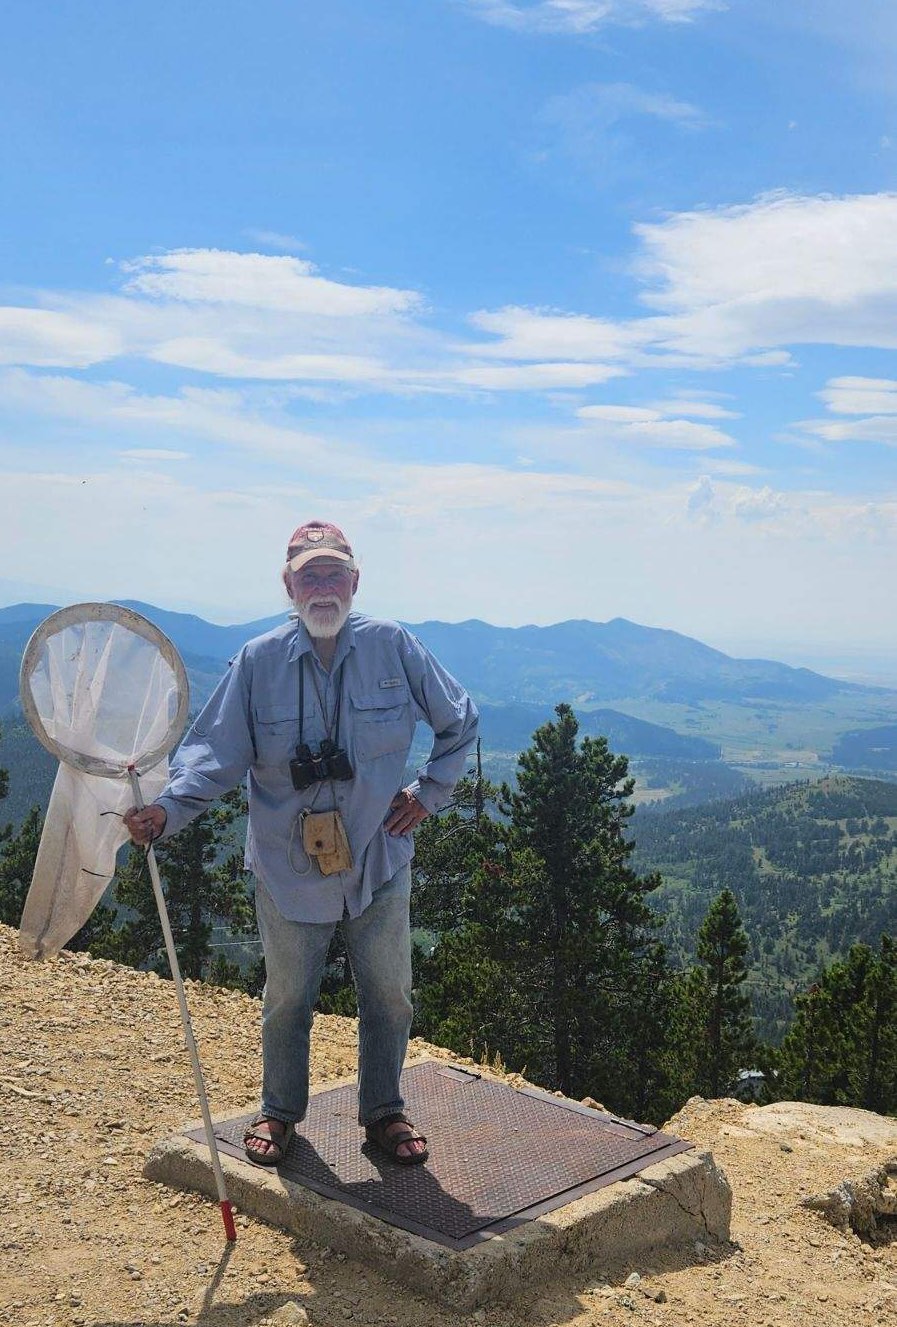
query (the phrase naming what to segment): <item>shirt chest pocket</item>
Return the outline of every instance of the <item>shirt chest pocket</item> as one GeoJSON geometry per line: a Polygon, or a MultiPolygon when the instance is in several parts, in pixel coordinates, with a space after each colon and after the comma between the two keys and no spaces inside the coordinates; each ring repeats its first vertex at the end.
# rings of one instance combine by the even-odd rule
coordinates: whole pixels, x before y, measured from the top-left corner
{"type": "Polygon", "coordinates": [[[357,760],[366,761],[407,749],[410,744],[414,727],[414,716],[409,693],[403,688],[390,688],[379,692],[353,695],[351,699],[354,744],[357,760]]]}
{"type": "Polygon", "coordinates": [[[284,765],[294,756],[298,740],[299,723],[298,712],[288,707],[267,708],[255,716],[254,728],[255,732],[255,746],[258,763],[262,765],[284,765]]]}

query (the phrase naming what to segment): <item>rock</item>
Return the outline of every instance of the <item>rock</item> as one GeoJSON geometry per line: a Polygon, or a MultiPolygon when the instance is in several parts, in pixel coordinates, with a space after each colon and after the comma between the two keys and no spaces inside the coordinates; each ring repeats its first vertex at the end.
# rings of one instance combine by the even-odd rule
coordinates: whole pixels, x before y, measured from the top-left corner
{"type": "Polygon", "coordinates": [[[802,1206],[821,1212],[830,1223],[843,1232],[850,1229],[859,1235],[870,1235],[877,1232],[881,1218],[893,1219],[897,1212],[897,1161],[892,1161],[868,1172],[855,1181],[845,1180],[827,1193],[819,1195],[812,1195],[801,1200],[802,1206]]]}
{"type": "Polygon", "coordinates": [[[309,1322],[309,1317],[305,1308],[296,1301],[287,1301],[273,1313],[269,1315],[270,1324],[275,1324],[279,1327],[301,1327],[309,1322]]]}
{"type": "Polygon", "coordinates": [[[741,1122],[752,1131],[808,1140],[825,1146],[834,1143],[860,1148],[865,1146],[886,1147],[897,1147],[897,1121],[857,1108],[824,1106],[808,1103],[782,1102],[746,1111],[741,1122]]]}
{"type": "Polygon", "coordinates": [[[624,1283],[625,1287],[630,1288],[635,1288],[639,1286],[642,1278],[638,1272],[632,1272],[626,1279],[624,1283]]]}

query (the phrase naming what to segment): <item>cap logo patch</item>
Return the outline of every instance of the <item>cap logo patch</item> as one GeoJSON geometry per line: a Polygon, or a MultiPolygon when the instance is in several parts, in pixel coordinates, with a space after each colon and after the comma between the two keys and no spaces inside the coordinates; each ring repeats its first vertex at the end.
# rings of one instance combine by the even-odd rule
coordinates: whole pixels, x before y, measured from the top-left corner
{"type": "Polygon", "coordinates": [[[306,537],[309,542],[321,542],[324,538],[324,531],[319,529],[313,529],[306,532],[306,537]]]}

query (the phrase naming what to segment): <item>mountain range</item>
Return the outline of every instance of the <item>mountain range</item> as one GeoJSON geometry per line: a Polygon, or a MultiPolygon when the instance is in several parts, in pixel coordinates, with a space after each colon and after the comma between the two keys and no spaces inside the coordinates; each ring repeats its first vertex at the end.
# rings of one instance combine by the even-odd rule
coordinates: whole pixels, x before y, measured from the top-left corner
{"type": "MultiPolygon", "coordinates": [[[[670,630],[646,627],[620,617],[604,623],[576,619],[548,626],[499,627],[474,619],[458,623],[431,621],[407,625],[453,674],[463,680],[477,700],[496,704],[569,702],[590,708],[618,699],[636,697],[683,704],[715,700],[749,704],[758,700],[815,703],[841,693],[883,691],[828,677],[810,670],[763,659],[735,659],[692,638],[670,630]]],[[[281,624],[283,615],[222,627],[192,615],[168,611],[139,601],[121,601],[159,626],[174,642],[189,667],[218,674],[226,661],[248,640],[281,624]]],[[[51,605],[19,604],[0,609],[0,713],[16,696],[18,660],[30,634],[55,608],[51,605]]]]}
{"type": "MultiPolygon", "coordinates": [[[[809,766],[818,775],[832,768],[859,769],[892,777],[897,769],[897,691],[860,685],[769,660],[734,658],[682,634],[616,618],[603,624],[579,619],[547,626],[499,627],[477,620],[454,623],[431,621],[407,625],[470,690],[481,708],[485,768],[492,778],[512,777],[518,753],[528,746],[534,729],[552,717],[554,706],[563,700],[575,706],[582,733],[606,735],[613,750],[628,754],[640,783],[642,801],[655,797],[679,805],[737,793],[750,778],[765,781],[799,777],[794,771],[809,766]]],[[[283,623],[284,614],[225,627],[138,601],[121,601],[159,626],[178,648],[189,672],[192,708],[200,708],[234,653],[248,640],[283,623]]],[[[19,731],[18,676],[21,655],[32,632],[56,608],[51,604],[23,603],[0,609],[0,716],[5,720],[0,765],[41,770],[40,761],[26,755],[29,735],[19,731]]],[[[5,810],[16,820],[43,790],[46,770],[33,786],[13,787],[5,810]]]]}

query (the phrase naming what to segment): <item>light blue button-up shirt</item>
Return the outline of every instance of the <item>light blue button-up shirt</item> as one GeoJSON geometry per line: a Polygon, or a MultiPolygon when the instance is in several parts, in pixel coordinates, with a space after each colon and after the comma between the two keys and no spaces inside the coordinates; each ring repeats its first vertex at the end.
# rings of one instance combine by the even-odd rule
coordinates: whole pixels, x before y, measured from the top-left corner
{"type": "Polygon", "coordinates": [[[213,801],[248,777],[249,819],[244,862],[264,883],[283,916],[299,921],[328,922],[360,914],[370,902],[373,891],[413,857],[413,836],[391,836],[383,829],[392,799],[400,788],[417,719],[428,723],[435,735],[430,756],[410,788],[430,813],[447,804],[476,737],[478,718],[472,699],[412,634],[398,624],[352,613],[339,634],[330,671],[321,666],[304,625],[294,620],[244,645],[173,757],[169,782],[157,800],[167,813],[164,838],[178,832],[213,801]],[[317,782],[298,793],[292,784],[289,766],[300,740],[300,671],[304,667],[302,740],[314,749],[333,729],[338,687],[341,691],[339,743],[347,752],[355,775],[351,780],[317,782]],[[339,810],[351,845],[353,867],[324,877],[302,846],[301,813],[305,809],[339,810]]]}

